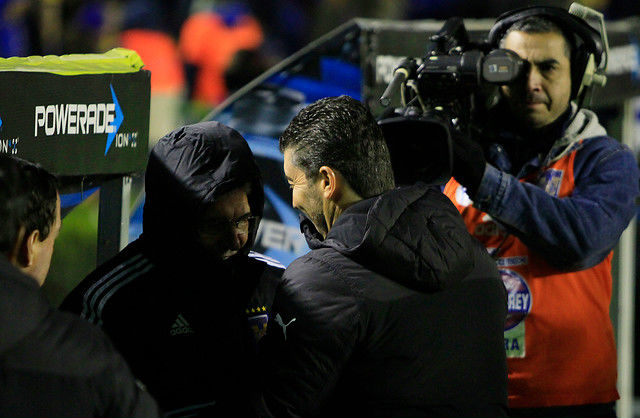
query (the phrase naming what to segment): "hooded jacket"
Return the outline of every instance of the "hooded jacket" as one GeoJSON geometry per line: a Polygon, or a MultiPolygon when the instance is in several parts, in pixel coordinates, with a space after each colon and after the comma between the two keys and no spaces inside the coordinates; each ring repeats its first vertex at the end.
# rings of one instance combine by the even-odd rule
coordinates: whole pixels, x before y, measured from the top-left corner
{"type": "Polygon", "coordinates": [[[312,251],[290,264],[285,273],[274,303],[274,313],[267,336],[261,342],[261,351],[269,370],[259,402],[273,416],[377,416],[383,417],[444,416],[506,416],[506,364],[502,335],[506,309],[506,294],[494,263],[483,248],[469,235],[456,209],[440,191],[419,184],[396,189],[352,205],[340,215],[323,242],[308,221],[302,224],[312,251]]]}
{"type": "MultiPolygon", "coordinates": [[[[572,116],[568,125],[563,128],[549,150],[534,156],[523,166],[519,173],[509,174],[510,163],[507,155],[502,152],[500,158],[490,159],[473,203],[474,207],[489,214],[511,233],[523,241],[561,271],[575,271],[591,267],[602,261],[616,244],[622,232],[635,214],[635,198],[638,194],[638,168],[634,156],[626,147],[607,135],[594,112],[586,109],[578,109],[572,104],[572,116]],[[574,177],[576,186],[568,199],[557,198],[563,178],[574,177]],[[562,173],[550,168],[562,161],[570,161],[571,172],[562,173]]],[[[458,194],[460,201],[466,200],[465,207],[472,203],[461,190],[458,194]]],[[[455,193],[456,185],[452,183],[447,187],[455,193]]]]}
{"type": "MultiPolygon", "coordinates": [[[[513,408],[539,408],[609,404],[619,398],[616,388],[616,352],[614,334],[609,313],[612,290],[611,262],[613,248],[635,213],[639,174],[636,160],[628,148],[608,136],[593,112],[572,105],[570,117],[553,138],[539,138],[549,144],[548,148],[528,159],[518,173],[509,174],[510,161],[507,153],[500,153],[502,158],[490,158],[474,200],[470,200],[463,187],[452,178],[444,190],[461,213],[470,233],[494,254],[509,296],[508,314],[504,334],[509,370],[509,405],[513,408]]],[[[500,135],[512,134],[508,130],[500,135]]]]}
{"type": "Polygon", "coordinates": [[[9,263],[4,256],[0,256],[0,417],[149,417],[160,416],[154,400],[139,387],[124,360],[115,350],[105,335],[97,328],[74,316],[55,311],[40,293],[36,281],[22,274],[9,263]]]}
{"type": "Polygon", "coordinates": [[[249,250],[256,235],[258,222],[250,232],[247,243],[237,254],[225,261],[214,261],[197,240],[197,221],[205,208],[222,195],[247,183],[251,186],[248,198],[252,214],[261,217],[264,198],[260,174],[248,145],[236,131],[216,122],[205,122],[183,127],[162,138],[152,150],[146,172],[146,198],[143,216],[143,234],[114,258],[89,275],[66,299],[61,307],[79,314],[91,322],[102,326],[128,361],[132,369],[171,416],[209,416],[222,408],[241,409],[235,400],[253,380],[256,341],[265,331],[275,287],[284,269],[279,263],[249,250]]]}

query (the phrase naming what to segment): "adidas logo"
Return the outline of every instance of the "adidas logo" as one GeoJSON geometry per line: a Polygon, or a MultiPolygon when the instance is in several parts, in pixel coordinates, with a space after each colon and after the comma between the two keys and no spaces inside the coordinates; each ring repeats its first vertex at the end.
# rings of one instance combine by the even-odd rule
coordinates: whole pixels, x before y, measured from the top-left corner
{"type": "Polygon", "coordinates": [[[193,329],[185,318],[180,314],[179,314],[173,324],[170,331],[170,335],[172,336],[188,334],[193,334],[194,330],[193,329]]]}

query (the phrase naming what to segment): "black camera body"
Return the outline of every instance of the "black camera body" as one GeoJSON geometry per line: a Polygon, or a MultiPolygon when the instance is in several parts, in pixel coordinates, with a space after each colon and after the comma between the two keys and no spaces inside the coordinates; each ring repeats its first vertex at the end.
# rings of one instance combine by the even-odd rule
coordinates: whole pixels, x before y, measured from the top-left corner
{"type": "Polygon", "coordinates": [[[487,43],[472,43],[461,18],[455,17],[447,20],[438,32],[430,37],[427,51],[420,65],[415,59],[407,58],[395,70],[393,79],[379,100],[384,107],[391,103],[390,97],[399,90],[401,95],[401,107],[389,109],[378,122],[387,141],[397,184],[409,184],[421,181],[431,184],[444,184],[451,177],[452,161],[451,137],[458,132],[464,132],[474,127],[479,128],[479,122],[485,117],[487,110],[497,103],[499,96],[499,86],[512,83],[524,75],[527,63],[512,51],[493,48],[487,43]]]}
{"type": "Polygon", "coordinates": [[[379,101],[386,108],[390,103],[390,98],[398,89],[401,94],[401,106],[384,113],[379,124],[388,143],[397,184],[408,184],[421,181],[433,184],[443,184],[451,177],[452,165],[451,137],[457,134],[468,135],[471,131],[482,136],[489,111],[499,100],[499,86],[514,83],[528,72],[528,63],[511,51],[499,48],[500,41],[515,22],[532,17],[538,17],[555,23],[572,46],[571,61],[571,98],[580,108],[594,86],[605,86],[609,50],[603,14],[574,2],[568,11],[558,7],[536,6],[526,7],[507,12],[498,17],[483,43],[472,43],[461,18],[455,17],[447,20],[439,31],[429,38],[427,51],[419,66],[415,59],[407,58],[394,72],[394,77],[379,101]],[[598,23],[599,31],[590,24],[598,23]]]}
{"type": "Polygon", "coordinates": [[[470,42],[465,26],[461,18],[455,17],[447,20],[439,32],[430,37],[429,47],[421,65],[416,71],[419,93],[425,97],[431,97],[450,94],[467,96],[487,84],[497,85],[510,83],[517,79],[522,73],[522,69],[525,63],[512,51],[501,49],[487,50],[490,46],[486,44],[474,44],[470,42]]]}

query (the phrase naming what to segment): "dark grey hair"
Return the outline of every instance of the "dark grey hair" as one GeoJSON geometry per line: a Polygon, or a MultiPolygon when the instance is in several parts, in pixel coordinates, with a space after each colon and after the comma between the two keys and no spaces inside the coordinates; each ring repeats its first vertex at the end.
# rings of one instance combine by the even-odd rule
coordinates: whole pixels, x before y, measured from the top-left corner
{"type": "Polygon", "coordinates": [[[319,168],[326,165],[341,173],[354,191],[363,199],[380,194],[394,187],[394,178],[388,149],[381,130],[370,112],[358,101],[348,96],[323,98],[301,110],[293,119],[282,135],[279,144],[281,152],[291,148],[295,153],[294,164],[302,169],[308,179],[317,178],[319,168]]]}
{"type": "Polygon", "coordinates": [[[505,40],[506,38],[511,32],[518,31],[535,34],[552,32],[557,33],[562,35],[565,41],[565,55],[570,58],[573,47],[572,37],[567,34],[562,28],[552,21],[543,17],[537,16],[531,16],[516,22],[509,27],[502,37],[499,43],[500,48],[504,48],[505,40]]]}
{"type": "Polygon", "coordinates": [[[24,227],[27,236],[37,229],[40,233],[39,237],[40,241],[46,240],[55,221],[58,191],[58,182],[55,177],[39,165],[17,158],[0,153],[0,253],[8,254],[14,248],[21,228],[24,227]]]}

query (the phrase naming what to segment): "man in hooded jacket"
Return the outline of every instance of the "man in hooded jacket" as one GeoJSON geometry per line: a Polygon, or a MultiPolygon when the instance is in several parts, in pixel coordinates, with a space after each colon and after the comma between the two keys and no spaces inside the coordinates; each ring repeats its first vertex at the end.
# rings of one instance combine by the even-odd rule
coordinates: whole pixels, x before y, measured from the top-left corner
{"type": "Polygon", "coordinates": [[[64,301],[60,308],[75,312],[90,321],[103,327],[126,358],[132,369],[170,415],[209,416],[213,414],[241,415],[244,403],[236,401],[253,381],[255,343],[265,331],[274,291],[283,270],[280,263],[250,251],[263,210],[264,198],[261,177],[252,154],[245,140],[234,130],[216,122],[204,122],[180,128],[160,139],[151,152],[145,176],[146,198],[143,217],[143,234],[113,258],[88,276],[64,301]]]}
{"type": "Polygon", "coordinates": [[[284,156],[284,171],[292,190],[292,205],[307,216],[301,225],[312,251],[288,265],[274,299],[274,315],[260,347],[267,370],[263,388],[256,398],[256,406],[264,416],[374,416],[385,417],[442,416],[506,416],[506,363],[502,335],[506,311],[506,294],[494,263],[483,247],[470,236],[454,206],[439,190],[421,183],[395,189],[388,150],[380,129],[369,112],[357,100],[343,96],[321,99],[302,110],[287,127],[279,142],[284,156]]]}

